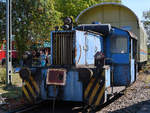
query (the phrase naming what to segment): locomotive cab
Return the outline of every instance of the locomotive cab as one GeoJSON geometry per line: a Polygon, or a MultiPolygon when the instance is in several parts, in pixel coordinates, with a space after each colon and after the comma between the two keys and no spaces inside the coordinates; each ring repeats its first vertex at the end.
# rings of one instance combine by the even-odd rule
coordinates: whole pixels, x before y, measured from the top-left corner
{"type": "Polygon", "coordinates": [[[107,61],[106,59],[106,63],[107,63],[111,62],[113,67],[113,74],[112,85],[115,86],[127,86],[132,83],[136,80],[136,76],[137,70],[136,72],[137,67],[137,63],[136,59],[137,55],[137,40],[136,36],[131,33],[131,32],[120,29],[114,27],[112,32],[107,36],[106,41],[106,49],[105,53],[107,58],[112,60],[107,61]]]}

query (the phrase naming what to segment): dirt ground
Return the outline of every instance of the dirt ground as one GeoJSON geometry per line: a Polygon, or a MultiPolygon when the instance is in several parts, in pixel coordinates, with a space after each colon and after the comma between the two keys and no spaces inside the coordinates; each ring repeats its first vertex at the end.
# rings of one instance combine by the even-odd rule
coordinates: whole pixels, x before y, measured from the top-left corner
{"type": "Polygon", "coordinates": [[[12,85],[7,86],[5,83],[6,75],[6,68],[2,67],[0,67],[0,95],[4,98],[16,98],[21,95],[21,90],[22,82],[21,78],[20,78],[18,73],[12,73],[12,85]]]}
{"type": "Polygon", "coordinates": [[[133,83],[130,87],[129,86],[125,92],[125,94],[114,102],[102,109],[101,111],[97,112],[98,113],[150,113],[150,73],[141,73],[138,77],[138,78],[135,83],[133,83]]]}

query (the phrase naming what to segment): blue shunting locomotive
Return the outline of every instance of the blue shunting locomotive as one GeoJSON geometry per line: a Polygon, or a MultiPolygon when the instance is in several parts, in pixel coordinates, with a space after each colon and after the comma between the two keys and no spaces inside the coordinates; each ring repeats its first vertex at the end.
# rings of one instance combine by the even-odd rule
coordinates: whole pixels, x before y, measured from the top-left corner
{"type": "MultiPolygon", "coordinates": [[[[114,27],[108,24],[107,25],[101,24],[87,24],[85,25],[80,25],[73,30],[55,31],[51,32],[51,65],[47,67],[31,67],[29,68],[25,67],[20,70],[20,75],[23,79],[24,83],[23,88],[23,92],[25,96],[30,102],[35,101],[38,97],[43,100],[52,99],[56,99],[66,101],[74,101],[83,102],[88,105],[95,107],[101,105],[108,100],[107,96],[109,95],[108,89],[123,86],[127,86],[131,84],[136,80],[137,72],[137,39],[135,35],[131,32],[114,27]]],[[[112,90],[111,93],[115,93],[112,90]]]]}

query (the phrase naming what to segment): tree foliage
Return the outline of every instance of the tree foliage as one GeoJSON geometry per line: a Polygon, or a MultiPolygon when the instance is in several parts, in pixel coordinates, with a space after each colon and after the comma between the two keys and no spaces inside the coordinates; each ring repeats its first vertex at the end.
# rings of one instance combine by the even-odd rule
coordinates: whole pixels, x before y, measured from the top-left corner
{"type": "Polygon", "coordinates": [[[15,39],[17,50],[19,51],[19,55],[21,58],[21,56],[25,50],[26,50],[31,46],[32,42],[36,42],[41,43],[44,41],[42,40],[47,40],[50,36],[50,30],[53,30],[54,26],[59,24],[61,23],[60,19],[61,15],[62,14],[55,10],[54,5],[54,1],[52,0],[37,0],[33,1],[29,0],[13,0],[13,5],[12,3],[13,9],[12,7],[13,11],[13,34],[15,35],[15,39]]]}
{"type": "MultiPolygon", "coordinates": [[[[55,26],[59,26],[62,25],[62,19],[68,16],[72,17],[73,19],[74,20],[80,12],[89,7],[95,4],[103,2],[107,2],[107,0],[12,0],[12,18],[13,27],[12,25],[13,30],[13,34],[15,37],[16,46],[20,56],[22,55],[24,51],[28,49],[32,44],[32,42],[36,43],[34,42],[42,43],[46,40],[50,40],[50,32],[52,29],[53,31],[55,26]]],[[[0,9],[0,25],[3,26],[3,29],[6,27],[6,6],[4,3],[2,8],[1,6],[0,9]]],[[[0,38],[5,37],[6,37],[5,31],[6,30],[2,30],[2,26],[0,29],[0,38]]],[[[110,0],[116,2],[120,1],[122,0],[110,0]]]]}
{"type": "Polygon", "coordinates": [[[73,19],[74,21],[75,19],[79,14],[80,12],[89,7],[95,4],[108,2],[121,3],[123,2],[120,0],[55,0],[56,5],[56,9],[63,14],[63,18],[67,17],[68,16],[72,17],[73,19]]]}
{"type": "Polygon", "coordinates": [[[6,35],[6,4],[2,2],[0,2],[0,44],[2,40],[5,39],[6,35]]]}
{"type": "Polygon", "coordinates": [[[73,20],[75,19],[80,12],[89,7],[95,4],[99,3],[99,0],[56,0],[56,9],[63,14],[63,18],[69,16],[73,18],[73,20]]]}
{"type": "Polygon", "coordinates": [[[122,1],[120,0],[98,0],[103,3],[109,2],[118,3],[122,3],[122,1]]]}
{"type": "Polygon", "coordinates": [[[35,9],[31,11],[32,18],[30,22],[30,28],[32,31],[32,35],[38,39],[43,40],[48,39],[50,36],[50,31],[53,30],[56,25],[60,25],[61,23],[61,19],[60,21],[61,15],[61,13],[56,10],[55,11],[54,3],[55,5],[54,0],[41,0],[38,4],[37,9],[35,9]]]}
{"type": "Polygon", "coordinates": [[[149,41],[150,39],[150,10],[148,11],[143,12],[143,17],[144,19],[142,21],[143,24],[145,29],[146,29],[148,35],[149,41]]]}

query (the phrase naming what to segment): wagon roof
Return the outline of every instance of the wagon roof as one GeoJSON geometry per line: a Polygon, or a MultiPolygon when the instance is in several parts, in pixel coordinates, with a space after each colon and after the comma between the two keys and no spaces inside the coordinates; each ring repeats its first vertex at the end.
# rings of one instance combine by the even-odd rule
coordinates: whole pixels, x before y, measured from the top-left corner
{"type": "Polygon", "coordinates": [[[75,21],[78,22],[78,21],[80,17],[81,16],[85,13],[91,9],[95,8],[96,7],[101,7],[107,5],[113,5],[122,7],[128,9],[132,14],[133,12],[133,14],[135,17],[138,23],[139,26],[141,24],[138,17],[137,16],[131,9],[124,5],[119,3],[99,3],[101,4],[97,4],[90,7],[82,11],[77,17],[75,21]]]}

